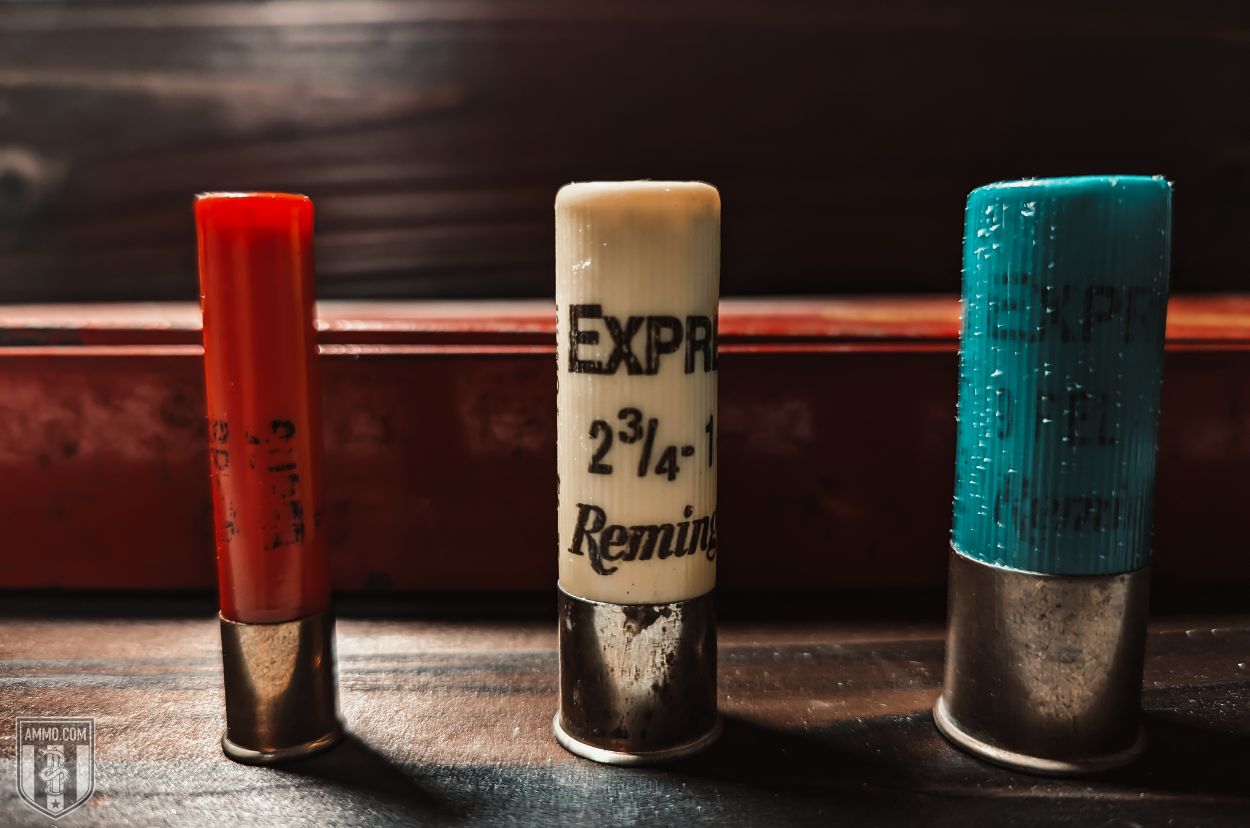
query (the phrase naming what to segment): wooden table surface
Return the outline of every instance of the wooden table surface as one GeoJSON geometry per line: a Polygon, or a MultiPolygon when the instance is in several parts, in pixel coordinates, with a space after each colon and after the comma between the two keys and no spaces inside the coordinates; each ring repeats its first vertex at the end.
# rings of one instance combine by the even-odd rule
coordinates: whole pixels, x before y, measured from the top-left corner
{"type": "Polygon", "coordinates": [[[94,716],[97,720],[97,790],[91,801],[58,824],[144,826],[457,824],[462,825],[1243,825],[1250,824],[1250,614],[1171,615],[1152,622],[1144,684],[1150,747],[1136,766],[1090,779],[1063,782],[1010,772],[975,761],[950,747],[934,729],[929,709],[939,689],[944,641],[937,619],[817,617],[757,621],[729,612],[720,632],[720,699],[728,725],[721,741],[704,755],[661,769],[608,769],[570,756],[550,738],[557,669],[553,621],[534,611],[359,617],[343,606],[338,642],[342,710],[353,734],[345,744],[322,756],[275,770],[240,766],[225,759],[218,745],[223,723],[218,627],[200,600],[153,609],[145,598],[105,612],[66,601],[5,600],[0,611],[0,825],[47,826],[16,794],[14,718],[20,715],[94,716]]]}

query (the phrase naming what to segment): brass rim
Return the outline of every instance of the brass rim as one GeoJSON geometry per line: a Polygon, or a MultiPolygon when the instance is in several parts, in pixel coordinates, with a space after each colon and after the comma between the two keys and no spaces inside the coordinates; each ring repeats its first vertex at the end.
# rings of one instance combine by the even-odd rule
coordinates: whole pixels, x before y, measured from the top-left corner
{"type": "Polygon", "coordinates": [[[958,748],[997,765],[1038,775],[1055,776],[1069,776],[1082,775],[1109,770],[1129,764],[1141,755],[1146,745],[1146,734],[1144,728],[1139,728],[1137,739],[1132,746],[1124,750],[1109,754],[1078,759],[1060,760],[1021,753],[997,746],[976,737],[964,730],[950,715],[945,703],[945,696],[940,696],[934,706],[933,711],[934,721],[940,733],[958,748]]]}
{"type": "Polygon", "coordinates": [[[224,753],[231,759],[244,764],[265,765],[306,757],[326,750],[338,744],[343,739],[344,731],[340,728],[303,744],[271,751],[260,751],[244,747],[230,741],[227,736],[223,735],[221,742],[224,753]]]}
{"type": "Polygon", "coordinates": [[[622,766],[635,766],[657,764],[675,760],[689,756],[704,750],[717,740],[723,731],[723,720],[718,716],[712,729],[705,735],[686,743],[662,750],[638,752],[626,752],[609,750],[583,742],[569,735],[561,726],[559,712],[553,718],[553,732],[557,741],[564,749],[577,756],[602,764],[622,766]]]}

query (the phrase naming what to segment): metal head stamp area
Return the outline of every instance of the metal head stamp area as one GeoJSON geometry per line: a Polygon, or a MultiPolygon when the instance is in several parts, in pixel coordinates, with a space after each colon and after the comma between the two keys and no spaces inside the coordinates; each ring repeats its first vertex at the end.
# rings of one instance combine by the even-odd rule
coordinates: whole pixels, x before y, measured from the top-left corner
{"type": "Polygon", "coordinates": [[[645,762],[675,758],[709,744],[720,720],[716,710],[716,645],[714,605],[711,594],[685,602],[656,605],[618,605],[581,599],[559,591],[560,708],[556,719],[557,736],[573,753],[595,752],[594,760],[603,750],[645,762]]]}

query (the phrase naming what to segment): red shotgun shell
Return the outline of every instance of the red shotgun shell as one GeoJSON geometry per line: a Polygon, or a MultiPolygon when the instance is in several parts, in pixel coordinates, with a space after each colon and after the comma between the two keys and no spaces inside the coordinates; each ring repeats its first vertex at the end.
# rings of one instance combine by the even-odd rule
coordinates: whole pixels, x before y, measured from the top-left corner
{"type": "Polygon", "coordinates": [[[330,605],[328,564],[323,534],[322,433],[314,319],[313,204],[307,196],[281,193],[208,193],[195,200],[203,326],[204,359],[221,613],[226,620],[248,623],[284,622],[327,611],[330,605]]]}

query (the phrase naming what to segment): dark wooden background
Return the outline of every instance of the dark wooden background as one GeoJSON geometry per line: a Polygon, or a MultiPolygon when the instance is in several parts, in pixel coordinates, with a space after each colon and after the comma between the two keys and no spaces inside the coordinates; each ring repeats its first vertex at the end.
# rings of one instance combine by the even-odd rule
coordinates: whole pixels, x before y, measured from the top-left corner
{"type": "Polygon", "coordinates": [[[1176,181],[1175,288],[1184,292],[1242,287],[1250,271],[1250,105],[1250,10],[1244,2],[1145,0],[1122,12],[1075,0],[1012,8],[996,0],[813,2],[790,0],[417,0],[284,0],[264,2],[9,2],[0,7],[0,301],[191,298],[195,295],[190,196],[204,189],[274,188],[306,191],[318,201],[321,296],[544,296],[552,291],[551,201],[560,183],[587,178],[690,177],[716,182],[725,201],[724,288],[727,294],[954,291],[958,286],[962,201],[970,187],[1004,177],[1102,172],[1161,172],[1176,181]]]}

